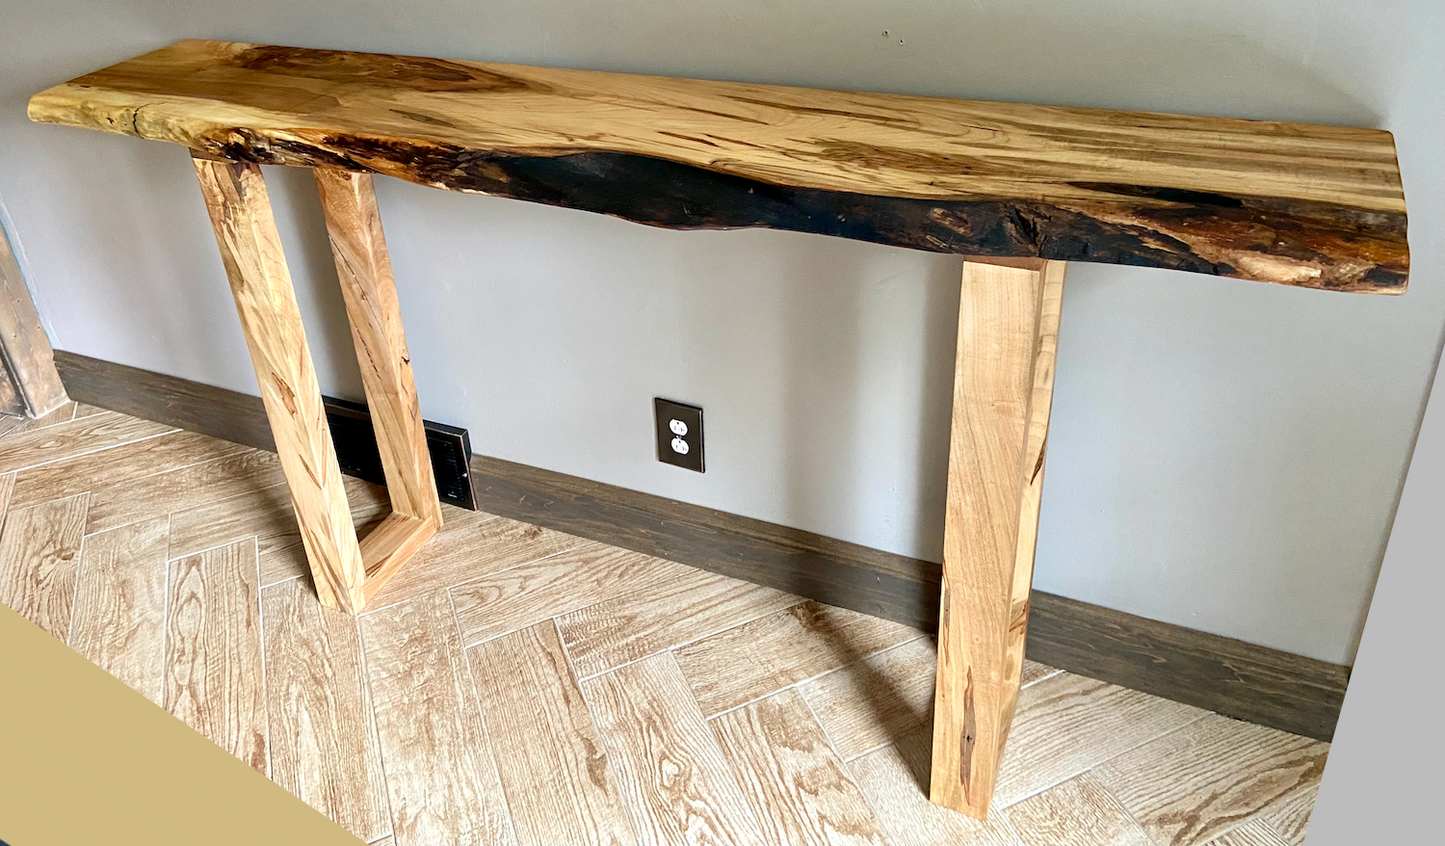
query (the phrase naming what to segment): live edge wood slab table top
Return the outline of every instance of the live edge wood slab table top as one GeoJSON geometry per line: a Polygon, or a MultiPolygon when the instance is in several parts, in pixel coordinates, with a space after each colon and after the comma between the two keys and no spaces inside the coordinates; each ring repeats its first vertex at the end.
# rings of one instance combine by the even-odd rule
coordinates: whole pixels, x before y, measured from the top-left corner
{"type": "Polygon", "coordinates": [[[435,187],[518,198],[612,214],[640,222],[679,228],[762,226],[819,233],[939,252],[1146,265],[1314,287],[1372,291],[1400,290],[1406,277],[1405,208],[1392,137],[1381,130],[821,90],[207,41],[184,41],[47,90],[30,100],[30,118],[176,143],[229,160],[380,173],[435,187]]]}
{"type": "Polygon", "coordinates": [[[936,802],[979,817],[986,815],[1019,691],[1065,272],[1068,260],[1140,265],[1344,292],[1404,293],[1409,272],[1405,205],[1392,137],[1372,129],[832,91],[222,42],[191,39],[39,92],[29,103],[29,117],[189,147],[247,340],[321,603],[356,613],[442,524],[396,293],[371,179],[378,173],[430,186],[560,205],[673,229],[767,226],[963,256],[949,467],[930,797],[936,802]],[[262,163],[314,169],[394,511],[365,539],[356,538],[297,305],[260,169],[262,163]]]}

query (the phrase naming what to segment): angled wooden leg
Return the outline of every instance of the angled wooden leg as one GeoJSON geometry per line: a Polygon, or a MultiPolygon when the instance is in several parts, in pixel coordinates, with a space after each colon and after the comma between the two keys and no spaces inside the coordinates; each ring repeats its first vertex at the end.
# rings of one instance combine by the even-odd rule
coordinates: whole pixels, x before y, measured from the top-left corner
{"type": "Polygon", "coordinates": [[[304,545],[321,603],[354,612],[362,608],[365,570],[292,285],[259,165],[196,158],[194,163],[235,300],[278,453],[291,495],[304,545]]]}
{"type": "Polygon", "coordinates": [[[1023,464],[1024,474],[1011,594],[1008,651],[1005,667],[1006,679],[1000,754],[1008,735],[1017,702],[1025,645],[1046,458],[1047,440],[1051,408],[1066,262],[1046,262],[1042,272],[1042,289],[1030,404],[1023,464]]]}
{"type": "Polygon", "coordinates": [[[1018,694],[1028,610],[1065,265],[1061,262],[1014,262],[1004,265],[965,261],[960,310],[949,470],[930,798],[936,803],[982,819],[987,814],[1018,694]]]}
{"type": "Polygon", "coordinates": [[[442,516],[402,324],[400,310],[371,176],[333,169],[314,170],[381,457],[393,513],[360,544],[367,574],[363,592],[367,601],[442,525],[442,516]]]}

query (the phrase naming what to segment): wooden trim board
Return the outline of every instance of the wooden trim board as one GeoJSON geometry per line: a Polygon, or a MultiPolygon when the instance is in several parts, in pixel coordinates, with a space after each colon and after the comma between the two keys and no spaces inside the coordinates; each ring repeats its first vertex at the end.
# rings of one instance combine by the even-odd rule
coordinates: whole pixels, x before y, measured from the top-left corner
{"type": "MultiPolygon", "coordinates": [[[[274,439],[264,417],[256,416],[258,397],[64,351],[55,351],[56,363],[67,386],[85,396],[103,396],[112,410],[274,452],[274,439]]],[[[342,473],[378,484],[385,484],[384,473],[366,405],[330,398],[323,398],[342,473]]],[[[443,502],[476,511],[466,459],[470,457],[470,446],[466,430],[424,420],[440,498],[443,502]]]]}
{"type": "Polygon", "coordinates": [[[245,445],[274,452],[276,447],[259,397],[180,378],[57,349],[54,354],[56,366],[68,393],[75,397],[90,397],[100,407],[245,445]]]}
{"type": "MultiPolygon", "coordinates": [[[[474,456],[470,467],[478,509],[687,564],[932,631],[936,631],[941,565],[761,521],[489,457],[474,456]]],[[[1041,663],[1218,712],[1225,715],[1322,740],[1331,739],[1349,677],[1347,668],[1034,590],[1029,615],[1027,657],[1041,663]]],[[[54,357],[67,389],[75,400],[260,448],[273,449],[260,398],[58,350],[54,357]]]]}
{"type": "Polygon", "coordinates": [[[37,418],[56,409],[68,400],[53,361],[53,352],[5,232],[0,228],[0,359],[6,372],[0,378],[0,411],[37,418]]]}

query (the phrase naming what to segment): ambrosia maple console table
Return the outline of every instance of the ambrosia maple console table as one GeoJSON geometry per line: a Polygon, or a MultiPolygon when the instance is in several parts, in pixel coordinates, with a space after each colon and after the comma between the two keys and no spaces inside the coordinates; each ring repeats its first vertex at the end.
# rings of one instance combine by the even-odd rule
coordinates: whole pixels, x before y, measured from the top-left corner
{"type": "Polygon", "coordinates": [[[1018,691],[1034,555],[1065,261],[1088,261],[1151,266],[1345,292],[1402,293],[1407,281],[1406,213],[1392,137],[1378,130],[830,91],[195,40],[173,45],[44,91],[29,101],[30,118],[174,143],[189,147],[235,297],[321,602],[356,613],[441,524],[393,280],[371,183],[374,172],[440,188],[561,205],[671,228],[772,227],[964,256],[949,468],[931,794],[933,801],[982,818],[987,811],[1018,691]],[[293,291],[262,178],[260,164],[308,167],[315,171],[395,512],[364,540],[357,542],[293,291]]]}

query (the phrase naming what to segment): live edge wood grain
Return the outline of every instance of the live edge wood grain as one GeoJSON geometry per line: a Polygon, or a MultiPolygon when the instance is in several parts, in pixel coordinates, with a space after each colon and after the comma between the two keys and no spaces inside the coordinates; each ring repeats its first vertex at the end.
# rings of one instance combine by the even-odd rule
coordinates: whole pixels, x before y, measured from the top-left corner
{"type": "Polygon", "coordinates": [[[380,173],[441,188],[503,196],[605,213],[644,223],[675,228],[767,227],[817,233],[937,252],[1147,265],[1316,288],[1372,292],[1403,292],[1408,270],[1405,206],[1392,137],[1382,130],[819,90],[198,40],[190,39],[46,90],[29,101],[30,118],[175,143],[232,160],[380,173]]]}

